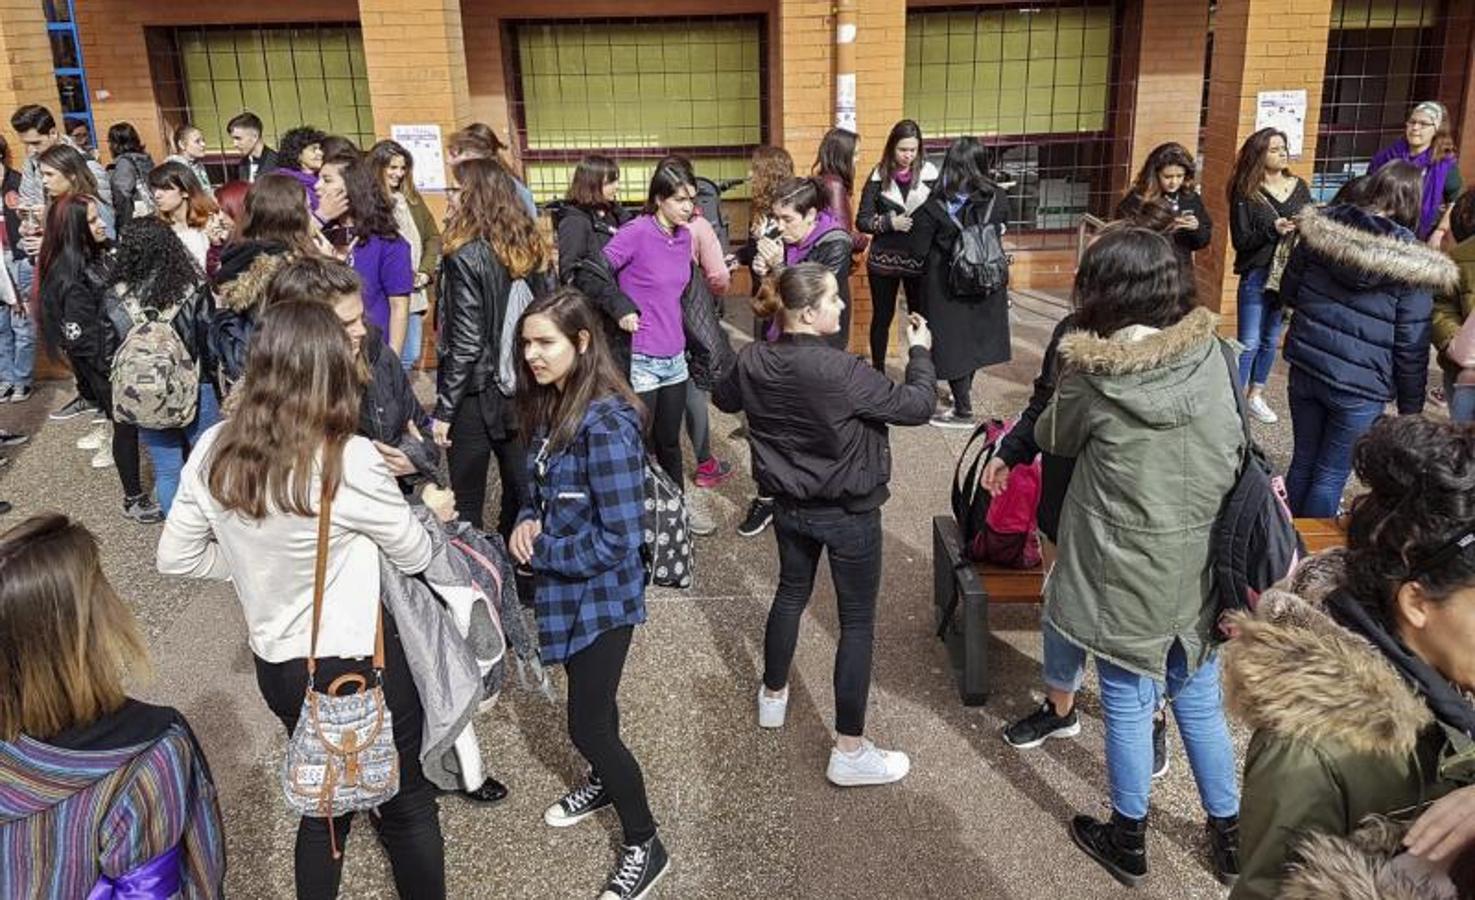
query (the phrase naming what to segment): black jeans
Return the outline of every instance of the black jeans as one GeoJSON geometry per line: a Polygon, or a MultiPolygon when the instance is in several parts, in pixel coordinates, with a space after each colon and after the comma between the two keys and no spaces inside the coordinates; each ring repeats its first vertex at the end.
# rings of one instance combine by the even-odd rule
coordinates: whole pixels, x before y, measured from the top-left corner
{"type": "MultiPolygon", "coordinates": [[[[437,791],[424,775],[419,762],[424,713],[393,619],[386,613],[384,618],[386,653],[384,692],[391,715],[400,767],[399,793],[370,816],[389,857],[398,894],[406,900],[442,900],[446,895],[444,842],[438,817],[437,791]]],[[[343,859],[333,860],[327,819],[313,817],[301,817],[295,847],[296,890],[299,900],[330,900],[338,895],[343,859]]],[[[299,717],[307,680],[305,658],[274,664],[255,658],[258,686],[267,704],[291,735],[299,717]]],[[[339,675],[349,672],[371,673],[370,659],[319,658],[316,681],[321,690],[339,675]]],[[[352,815],[343,815],[332,820],[339,848],[346,848],[352,815]]]]}
{"type": "Polygon", "coordinates": [[[649,805],[641,768],[620,737],[617,694],[634,627],[628,625],[604,632],[590,645],[573,655],[565,664],[568,680],[568,729],[572,741],[610,796],[621,822],[625,845],[643,844],[656,834],[656,827],[649,805]]]}
{"type": "MultiPolygon", "coordinates": [[[[144,495],[141,479],[139,434],[136,425],[114,422],[111,437],[111,451],[126,500],[144,495]]],[[[67,354],[74,373],[79,395],[111,418],[112,412],[110,376],[94,358],[67,354]]]]}
{"type": "Polygon", "coordinates": [[[959,378],[948,379],[948,384],[953,397],[955,414],[961,417],[971,417],[972,413],[971,392],[975,372],[971,372],[959,378]]]}
{"type": "Polygon", "coordinates": [[[869,335],[873,368],[884,370],[890,334],[895,313],[898,290],[904,283],[908,310],[922,313],[922,280],[920,276],[906,277],[868,273],[868,280],[871,294],[872,312],[869,335]]]}
{"type": "Polygon", "coordinates": [[[780,497],[775,511],[774,526],[780,561],[779,585],[766,623],[764,685],[771,691],[779,691],[787,685],[802,615],[811,595],[821,552],[828,550],[831,575],[837,598],[840,632],[834,669],[835,719],[837,732],[849,736],[863,736],[870,679],[876,603],[881,579],[882,530],[880,509],[855,514],[836,506],[798,508],[780,497]]]}
{"type": "Polygon", "coordinates": [[[491,458],[495,455],[501,483],[500,506],[497,521],[497,532],[507,541],[519,512],[529,497],[526,449],[512,431],[505,399],[477,394],[466,395],[457,407],[450,429],[451,445],[446,454],[451,486],[455,495],[458,518],[482,531],[491,458]]]}
{"type": "Polygon", "coordinates": [[[688,386],[686,382],[664,386],[652,391],[640,393],[639,398],[651,415],[651,444],[658,463],[675,484],[684,490],[684,467],[680,441],[683,419],[685,415],[688,386]]]}

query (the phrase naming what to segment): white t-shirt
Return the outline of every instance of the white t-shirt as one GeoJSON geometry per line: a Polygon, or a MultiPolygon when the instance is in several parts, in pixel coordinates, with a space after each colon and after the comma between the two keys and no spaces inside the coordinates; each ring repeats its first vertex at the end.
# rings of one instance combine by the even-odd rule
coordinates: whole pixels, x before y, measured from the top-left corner
{"type": "MultiPolygon", "coordinates": [[[[208,464],[223,422],[206,431],[187,462],[158,547],[157,563],[160,573],[233,581],[248,626],[250,647],[261,660],[276,663],[309,656],[317,518],[273,512],[258,522],[222,509],[208,489],[208,464]]],[[[424,526],[416,519],[377,450],[367,438],[355,436],[345,444],[342,481],[332,503],[325,593],[317,653],[318,657],[364,657],[372,654],[380,585],[378,556],[381,548],[392,564],[409,575],[425,570],[432,557],[432,544],[424,526]]],[[[311,496],[318,497],[320,481],[314,472],[311,496]]]]}

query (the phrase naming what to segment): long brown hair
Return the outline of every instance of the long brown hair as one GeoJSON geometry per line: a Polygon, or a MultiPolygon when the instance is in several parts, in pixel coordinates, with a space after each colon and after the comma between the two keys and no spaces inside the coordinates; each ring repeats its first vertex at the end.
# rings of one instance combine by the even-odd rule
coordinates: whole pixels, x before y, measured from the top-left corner
{"type": "Polygon", "coordinates": [[[103,573],[97,542],[87,528],[59,513],[33,516],[0,536],[0,741],[14,741],[21,733],[43,740],[65,730],[89,723],[120,708],[126,700],[124,673],[142,674],[148,671],[148,656],[129,609],[117,595],[103,573]]]}
{"type": "Polygon", "coordinates": [[[795,176],[795,164],[788,151],[780,147],[764,145],[753,150],[750,166],[751,174],[751,196],[750,219],[753,223],[771,215],[778,185],[786,179],[795,176]]]}
{"type": "MultiPolygon", "coordinates": [[[[184,193],[187,210],[185,223],[192,228],[203,228],[219,209],[215,201],[205,190],[193,171],[179,161],[166,161],[150,171],[147,177],[149,189],[175,189],[184,193]]],[[[162,220],[162,213],[156,213],[162,220]]]]}
{"type": "Polygon", "coordinates": [[[562,389],[538,384],[524,359],[517,368],[517,406],[524,435],[547,434],[550,452],[567,447],[577,433],[591,402],[605,396],[618,395],[644,417],[645,410],[639,399],[616,366],[605,338],[600,318],[587,298],[576,288],[565,286],[531,302],[518,323],[518,347],[524,346],[523,325],[534,315],[543,315],[578,349],[581,338],[587,343],[586,350],[576,355],[562,389]]]}
{"type": "MultiPolygon", "coordinates": [[[[1257,197],[1265,175],[1264,158],[1273,138],[1279,137],[1288,145],[1288,136],[1283,132],[1271,126],[1254,132],[1240,148],[1232,176],[1227,187],[1227,198],[1231,208],[1240,199],[1251,201],[1257,197]]],[[[1288,168],[1282,173],[1287,176],[1294,177],[1288,168]]]]}
{"type": "Polygon", "coordinates": [[[1192,154],[1180,144],[1175,142],[1169,142],[1157,146],[1148,155],[1137,175],[1130,189],[1144,201],[1149,201],[1160,196],[1161,190],[1158,175],[1165,167],[1176,166],[1184,169],[1185,179],[1181,191],[1191,193],[1196,189],[1195,164],[1192,154]]]}
{"type": "Polygon", "coordinates": [[[318,252],[312,240],[311,215],[302,183],[286,173],[272,172],[263,175],[251,185],[246,195],[243,218],[238,224],[239,239],[279,243],[304,254],[312,254],[318,252]]]}
{"type": "Polygon", "coordinates": [[[549,255],[546,243],[517,193],[513,179],[501,164],[492,159],[466,159],[453,166],[453,175],[460,188],[460,199],[444,233],[444,252],[451,253],[478,238],[486,240],[514,280],[547,267],[549,255]]]}
{"type": "Polygon", "coordinates": [[[322,484],[331,495],[341,480],[343,447],[357,430],[362,379],[345,330],[331,306],[322,302],[288,301],[266,309],[251,343],[244,379],[233,395],[238,395],[233,415],[225,420],[209,461],[208,489],[222,507],[259,521],[273,511],[314,516],[311,475],[319,457],[322,484]]]}
{"type": "Polygon", "coordinates": [[[374,176],[385,188],[386,194],[389,191],[385,176],[386,169],[396,157],[403,159],[405,166],[405,174],[398,192],[402,194],[411,205],[423,205],[423,201],[414,183],[414,161],[412,156],[404,146],[393,140],[381,140],[372,147],[367,154],[374,176]]]}
{"type": "Polygon", "coordinates": [[[72,193],[100,199],[99,187],[96,179],[87,165],[85,157],[73,146],[62,143],[43,150],[37,157],[38,164],[44,164],[56,170],[69,180],[72,186],[72,193]]]}

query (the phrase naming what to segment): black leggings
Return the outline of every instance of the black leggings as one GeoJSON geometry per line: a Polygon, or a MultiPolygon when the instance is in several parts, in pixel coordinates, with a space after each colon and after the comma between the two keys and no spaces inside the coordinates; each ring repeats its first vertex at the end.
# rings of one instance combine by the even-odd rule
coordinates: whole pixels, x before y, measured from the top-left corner
{"type": "Polygon", "coordinates": [[[656,834],[656,827],[649,805],[642,772],[638,763],[620,737],[617,695],[633,632],[633,626],[626,625],[601,633],[592,644],[574,654],[564,663],[568,679],[568,728],[571,739],[611,798],[621,822],[625,845],[643,844],[656,834]]]}
{"type": "Polygon", "coordinates": [[[898,290],[904,283],[908,310],[922,313],[922,280],[920,276],[906,277],[868,273],[872,307],[872,316],[869,335],[873,368],[884,370],[891,329],[895,313],[898,290]]]}
{"type": "MultiPolygon", "coordinates": [[[[384,615],[386,655],[383,690],[392,716],[395,742],[399,754],[400,784],[398,793],[369,817],[388,855],[399,897],[408,900],[442,900],[446,895],[444,842],[438,817],[437,791],[424,775],[419,762],[424,712],[392,617],[384,615]]],[[[330,900],[338,895],[343,859],[333,860],[327,819],[305,816],[300,819],[295,848],[295,877],[298,900],[330,900]]],[[[298,720],[306,686],[306,659],[271,664],[256,657],[255,663],[258,686],[268,706],[291,735],[298,720]]],[[[322,687],[346,672],[371,673],[370,659],[319,658],[316,682],[322,687]]],[[[339,847],[346,850],[352,814],[332,819],[339,847]]]]}
{"type": "Polygon", "coordinates": [[[451,445],[446,454],[451,486],[455,495],[458,518],[482,531],[491,457],[496,456],[501,485],[500,504],[496,529],[505,541],[509,538],[519,512],[528,499],[527,455],[523,446],[509,429],[510,423],[505,420],[505,400],[475,394],[465,396],[457,407],[450,429],[451,445]]]}
{"type": "Polygon", "coordinates": [[[684,490],[683,459],[680,442],[683,419],[685,415],[688,385],[684,382],[665,386],[637,395],[651,415],[651,441],[653,451],[659,464],[676,485],[684,490]]]}
{"type": "Polygon", "coordinates": [[[975,372],[970,372],[966,375],[959,378],[946,380],[953,396],[954,410],[957,416],[967,417],[972,415],[971,393],[975,372]]]}
{"type": "MultiPolygon", "coordinates": [[[[114,422],[112,427],[111,450],[125,498],[135,498],[144,495],[141,479],[139,434],[136,425],[114,422]]],[[[68,355],[75,375],[78,393],[110,418],[112,414],[111,385],[108,373],[99,367],[98,362],[90,357],[68,355]]]]}

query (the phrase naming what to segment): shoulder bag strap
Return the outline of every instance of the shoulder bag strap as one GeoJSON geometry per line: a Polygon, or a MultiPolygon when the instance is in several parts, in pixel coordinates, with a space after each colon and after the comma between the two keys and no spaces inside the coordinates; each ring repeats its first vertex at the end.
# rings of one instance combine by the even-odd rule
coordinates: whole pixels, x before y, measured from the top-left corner
{"type": "MultiPolygon", "coordinates": [[[[321,494],[316,543],[313,594],[313,608],[310,651],[307,662],[308,682],[308,690],[312,691],[316,667],[316,652],[325,586],[329,530],[331,514],[331,495],[327,481],[324,479],[321,494]]],[[[382,653],[382,646],[376,644],[376,665],[381,665],[382,653]]]]}
{"type": "Polygon", "coordinates": [[[1236,409],[1240,419],[1245,441],[1241,456],[1241,465],[1249,456],[1253,442],[1252,433],[1244,397],[1244,388],[1240,383],[1238,358],[1230,344],[1222,339],[1216,338],[1229,371],[1231,386],[1234,394],[1236,409]]]}

